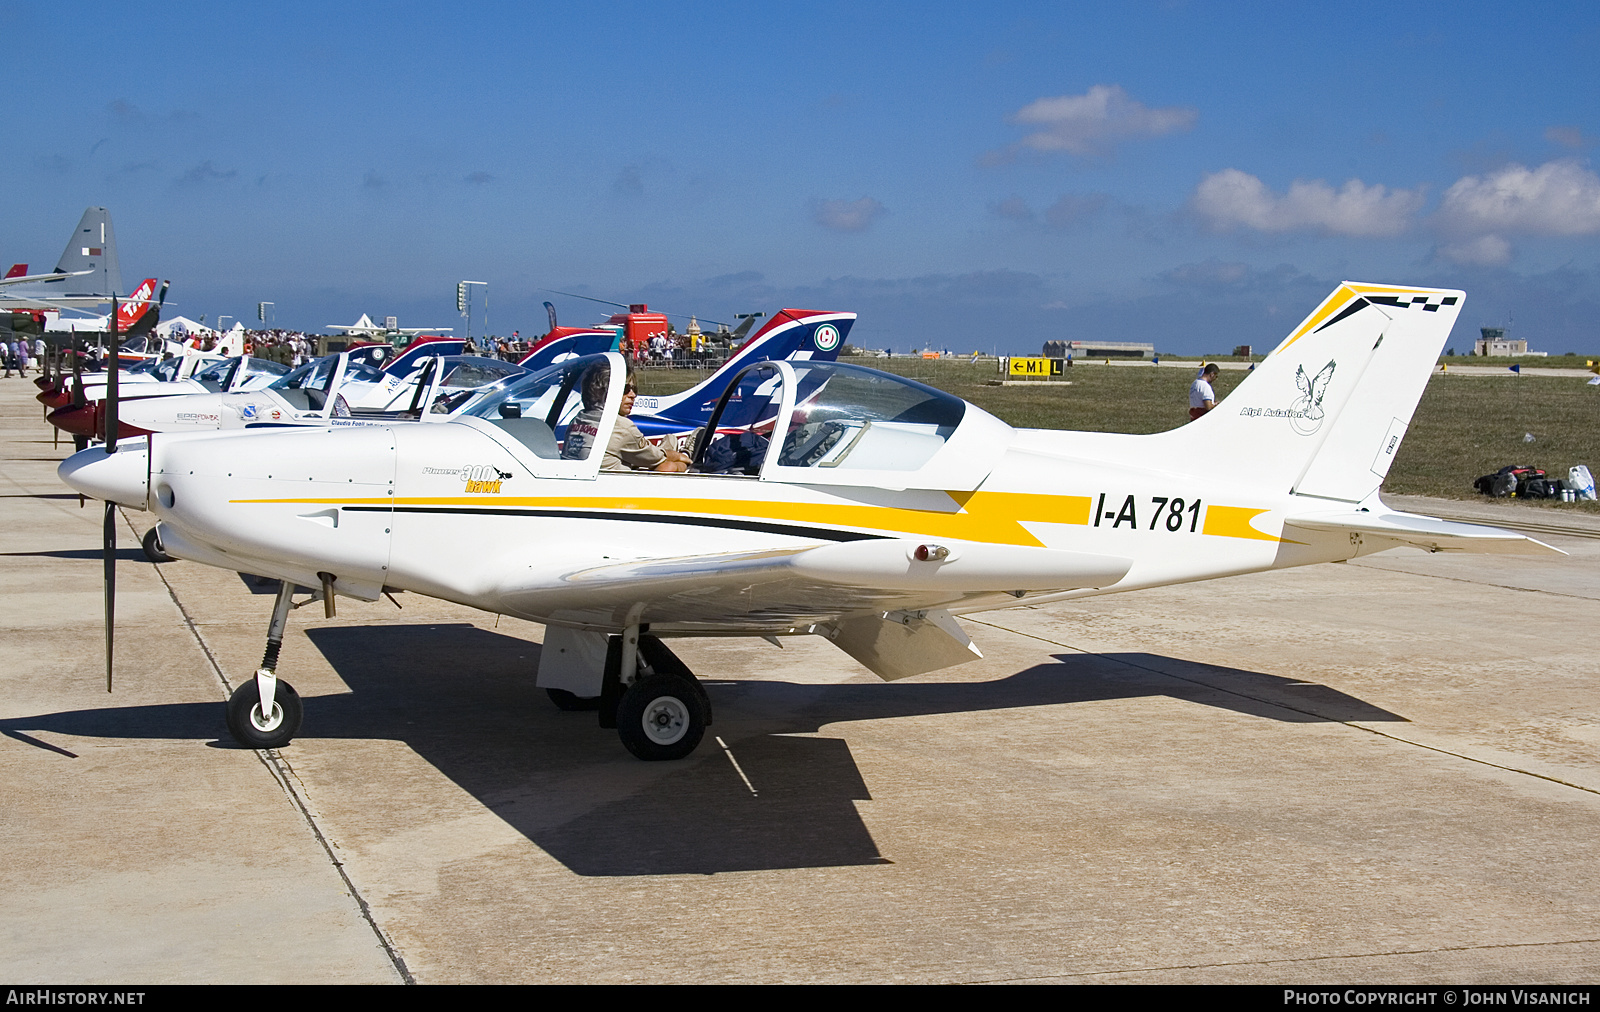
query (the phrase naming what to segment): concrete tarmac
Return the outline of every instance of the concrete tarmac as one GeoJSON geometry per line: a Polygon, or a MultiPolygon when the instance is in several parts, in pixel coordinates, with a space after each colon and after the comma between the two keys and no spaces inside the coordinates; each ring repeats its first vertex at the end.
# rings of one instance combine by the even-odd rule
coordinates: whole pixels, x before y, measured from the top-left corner
{"type": "Polygon", "coordinates": [[[303,735],[278,754],[234,748],[223,727],[222,699],[261,659],[271,589],[192,563],[148,564],[136,545],[149,517],[131,510],[121,522],[115,692],[105,692],[101,626],[100,503],[81,506],[54,478],[57,449],[26,384],[0,380],[0,769],[5,861],[0,862],[0,977],[31,982],[1372,982],[1593,983],[1600,975],[1600,673],[1591,637],[1600,591],[1600,524],[1551,510],[1434,503],[1571,529],[1535,535],[1573,554],[1562,559],[1440,557],[1400,550],[1360,561],[983,615],[965,622],[986,658],[936,674],[884,685],[821,639],[673,641],[713,697],[716,720],[697,754],[679,763],[637,763],[591,714],[558,712],[532,684],[541,627],[415,597],[295,611],[278,670],[306,699],[303,735]]]}

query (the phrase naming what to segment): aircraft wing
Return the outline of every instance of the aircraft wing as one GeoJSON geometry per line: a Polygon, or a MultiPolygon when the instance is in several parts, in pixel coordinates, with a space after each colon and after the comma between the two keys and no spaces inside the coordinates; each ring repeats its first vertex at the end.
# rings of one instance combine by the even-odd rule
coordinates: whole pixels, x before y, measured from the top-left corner
{"type": "Polygon", "coordinates": [[[1316,534],[1346,534],[1364,539],[1380,539],[1423,549],[1430,552],[1458,552],[1487,554],[1566,555],[1563,551],[1518,533],[1500,528],[1448,521],[1420,515],[1396,512],[1341,511],[1294,516],[1284,522],[1284,537],[1292,539],[1296,530],[1316,534]]]}
{"type": "Polygon", "coordinates": [[[77,297],[70,296],[34,297],[10,294],[0,289],[0,308],[15,310],[84,310],[108,304],[111,300],[109,296],[103,298],[95,296],[77,297]]]}
{"type": "Polygon", "coordinates": [[[0,281],[0,286],[8,286],[31,282],[54,281],[94,273],[88,269],[83,271],[65,272],[8,277],[0,281]]]}
{"type": "Polygon", "coordinates": [[[642,605],[644,621],[688,631],[782,631],[874,611],[936,609],[985,595],[1107,587],[1124,577],[1132,563],[1128,558],[1020,546],[954,542],[931,546],[915,540],[875,538],[756,551],[631,560],[594,566],[592,554],[568,564],[548,560],[512,570],[499,590],[509,607],[520,613],[558,616],[566,624],[612,625],[616,617],[642,605]],[[943,549],[946,557],[918,560],[918,548],[943,549]]]}

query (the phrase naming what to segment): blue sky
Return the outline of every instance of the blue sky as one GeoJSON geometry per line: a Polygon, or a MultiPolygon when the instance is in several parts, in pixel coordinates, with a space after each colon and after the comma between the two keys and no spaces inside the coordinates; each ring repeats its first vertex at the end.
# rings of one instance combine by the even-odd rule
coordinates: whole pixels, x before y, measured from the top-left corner
{"type": "Polygon", "coordinates": [[[453,285],[462,278],[489,281],[492,330],[542,332],[546,298],[569,324],[596,320],[598,306],[546,292],[555,289],[717,319],[787,307],[857,310],[863,345],[1027,352],[1060,337],[1147,340],[1176,353],[1272,345],[1341,279],[1460,286],[1469,296],[1453,344],[1509,319],[1538,350],[1600,352],[1600,180],[1593,163],[1600,132],[1600,9],[1591,4],[993,4],[277,4],[269,6],[0,3],[13,71],[4,187],[15,198],[0,222],[0,258],[49,266],[85,205],[105,204],[116,222],[125,279],[170,277],[178,313],[252,317],[257,300],[275,301],[279,324],[312,330],[368,312],[415,325],[457,326],[453,285]]]}

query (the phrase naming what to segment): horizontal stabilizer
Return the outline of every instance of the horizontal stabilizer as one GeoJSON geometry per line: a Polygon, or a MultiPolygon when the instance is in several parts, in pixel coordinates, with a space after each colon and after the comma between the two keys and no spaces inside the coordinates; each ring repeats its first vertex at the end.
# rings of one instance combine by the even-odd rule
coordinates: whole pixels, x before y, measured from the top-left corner
{"type": "Polygon", "coordinates": [[[1297,515],[1285,521],[1284,536],[1292,539],[1294,531],[1356,535],[1364,539],[1383,539],[1433,552],[1459,552],[1484,554],[1563,555],[1567,553],[1521,534],[1500,528],[1462,523],[1407,513],[1377,513],[1357,511],[1297,515]]]}

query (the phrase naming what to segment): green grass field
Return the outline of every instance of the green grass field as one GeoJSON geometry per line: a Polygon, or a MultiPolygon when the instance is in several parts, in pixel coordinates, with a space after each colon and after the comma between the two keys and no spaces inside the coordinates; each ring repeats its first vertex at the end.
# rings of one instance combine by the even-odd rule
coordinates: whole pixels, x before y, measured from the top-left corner
{"type": "MultiPolygon", "coordinates": [[[[1571,465],[1581,463],[1600,474],[1600,386],[1587,386],[1585,379],[1528,376],[1452,376],[1435,374],[1429,384],[1384,487],[1388,492],[1469,500],[1484,498],[1472,489],[1473,479],[1511,463],[1535,465],[1563,478],[1571,465]]],[[[863,363],[912,378],[963,397],[1014,426],[1138,433],[1163,431],[1187,422],[1187,392],[1194,375],[1186,369],[1078,365],[1065,375],[1071,386],[990,386],[998,377],[994,363],[972,365],[962,360],[873,359],[863,363]]],[[[687,388],[707,374],[688,370],[645,370],[638,375],[641,393],[666,393],[687,388]]],[[[1213,387],[1223,399],[1249,374],[1224,370],[1213,387]]],[[[1600,503],[1566,504],[1533,500],[1530,504],[1600,513],[1600,503]]]]}

